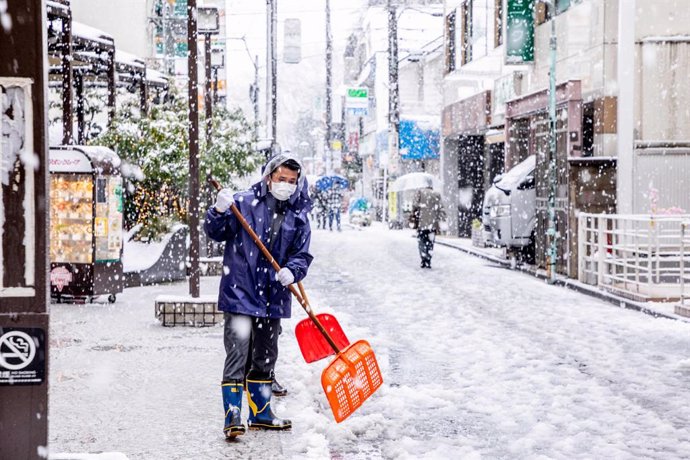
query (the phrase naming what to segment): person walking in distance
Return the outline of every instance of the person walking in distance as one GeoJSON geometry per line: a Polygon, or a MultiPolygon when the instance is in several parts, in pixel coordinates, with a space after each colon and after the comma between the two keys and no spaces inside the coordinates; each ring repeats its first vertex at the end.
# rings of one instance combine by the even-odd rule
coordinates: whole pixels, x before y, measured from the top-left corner
{"type": "Polygon", "coordinates": [[[328,218],[329,230],[333,231],[333,220],[336,219],[337,230],[341,232],[341,221],[340,217],[343,197],[342,185],[338,182],[334,181],[328,191],[328,205],[329,213],[328,218]]]}
{"type": "Polygon", "coordinates": [[[224,272],[221,278],[218,306],[224,313],[224,342],[226,355],[221,386],[225,416],[223,432],[230,438],[243,434],[246,430],[240,416],[245,382],[249,409],[248,426],[252,429],[283,430],[291,429],[291,421],[276,416],[271,409],[271,388],[278,352],[278,339],[281,319],[291,316],[291,295],[288,286],[305,278],[313,257],[309,252],[311,232],[308,216],[312,203],[308,195],[301,165],[297,159],[287,154],[278,154],[267,162],[262,179],[248,190],[236,193],[226,188],[218,193],[215,204],[206,212],[205,231],[212,240],[225,243],[224,258],[224,272]],[[230,209],[233,203],[282,268],[276,273],[230,209]],[[251,366],[245,381],[245,365],[250,354],[251,366]]]}
{"type": "Polygon", "coordinates": [[[419,253],[421,258],[421,268],[431,268],[431,261],[434,243],[436,234],[440,232],[440,225],[441,221],[445,220],[445,211],[442,204],[440,193],[433,191],[433,185],[430,180],[427,187],[419,190],[415,194],[413,202],[412,215],[412,219],[416,222],[419,253]]]}

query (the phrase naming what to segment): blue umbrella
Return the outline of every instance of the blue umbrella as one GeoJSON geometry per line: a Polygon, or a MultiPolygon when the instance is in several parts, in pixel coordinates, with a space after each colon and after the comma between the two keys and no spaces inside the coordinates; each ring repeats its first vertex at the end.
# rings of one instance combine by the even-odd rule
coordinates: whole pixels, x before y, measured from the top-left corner
{"type": "Polygon", "coordinates": [[[336,175],[322,176],[317,179],[314,185],[317,189],[322,191],[330,189],[332,186],[337,185],[344,189],[349,186],[349,181],[344,177],[340,175],[334,174],[336,175]]]}

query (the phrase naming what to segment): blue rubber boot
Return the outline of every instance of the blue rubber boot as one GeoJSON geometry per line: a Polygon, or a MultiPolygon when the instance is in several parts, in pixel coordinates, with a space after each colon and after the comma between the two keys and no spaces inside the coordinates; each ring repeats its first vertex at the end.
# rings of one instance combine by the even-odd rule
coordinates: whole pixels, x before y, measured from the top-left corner
{"type": "Polygon", "coordinates": [[[245,427],[241,420],[241,408],[243,391],[243,387],[242,383],[222,383],[222,389],[223,403],[225,416],[224,431],[227,438],[233,438],[245,433],[245,427]]]}
{"type": "Polygon", "coordinates": [[[247,395],[249,407],[249,413],[248,424],[250,429],[285,430],[291,429],[291,421],[286,419],[282,419],[275,416],[271,410],[272,380],[253,380],[247,379],[247,395]]]}

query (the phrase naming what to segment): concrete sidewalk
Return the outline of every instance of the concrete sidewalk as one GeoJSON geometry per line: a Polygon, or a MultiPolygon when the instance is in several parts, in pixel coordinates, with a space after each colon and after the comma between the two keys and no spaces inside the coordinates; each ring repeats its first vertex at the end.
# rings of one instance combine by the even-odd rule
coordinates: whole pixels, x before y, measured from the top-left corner
{"type": "MultiPolygon", "coordinates": [[[[602,290],[590,285],[585,284],[577,280],[558,275],[555,284],[604,300],[616,306],[637,311],[654,316],[690,322],[690,318],[683,317],[674,313],[674,302],[640,302],[622,297],[610,292],[602,290]]],[[[516,270],[546,280],[547,276],[546,271],[535,266],[527,264],[516,265],[505,256],[505,252],[502,248],[490,247],[478,247],[473,245],[471,239],[446,236],[437,236],[436,240],[437,244],[453,248],[463,252],[489,261],[510,269],[516,270]]]]}

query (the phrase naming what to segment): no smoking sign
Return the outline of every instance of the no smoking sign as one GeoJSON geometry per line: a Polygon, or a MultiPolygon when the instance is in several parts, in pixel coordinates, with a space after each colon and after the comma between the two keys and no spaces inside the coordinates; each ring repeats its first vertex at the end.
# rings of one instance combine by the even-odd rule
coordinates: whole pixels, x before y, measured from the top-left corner
{"type": "Polygon", "coordinates": [[[44,381],[45,373],[45,334],[43,329],[37,328],[0,328],[0,385],[35,385],[40,384],[44,381]]]}

